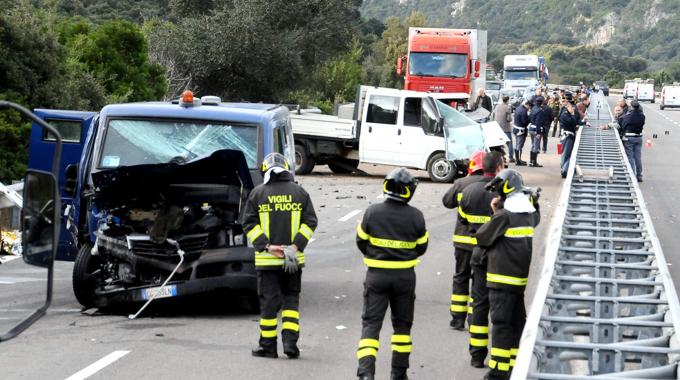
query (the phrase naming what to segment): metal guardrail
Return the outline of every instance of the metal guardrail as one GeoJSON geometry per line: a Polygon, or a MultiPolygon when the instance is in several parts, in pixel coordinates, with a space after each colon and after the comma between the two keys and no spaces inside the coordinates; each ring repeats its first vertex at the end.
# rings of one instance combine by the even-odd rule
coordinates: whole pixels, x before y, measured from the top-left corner
{"type": "MultiPolygon", "coordinates": [[[[680,304],[659,242],[636,180],[626,159],[621,141],[615,129],[599,130],[598,126],[609,122],[613,118],[604,97],[598,95],[607,112],[600,112],[600,119],[589,118],[592,125],[579,131],[557,211],[553,220],[544,265],[534,300],[527,319],[512,379],[576,379],[584,377],[630,379],[678,379],[678,364],[680,360],[680,340],[676,333],[680,327],[680,304]]],[[[593,104],[593,100],[589,114],[594,115],[593,104]]]]}

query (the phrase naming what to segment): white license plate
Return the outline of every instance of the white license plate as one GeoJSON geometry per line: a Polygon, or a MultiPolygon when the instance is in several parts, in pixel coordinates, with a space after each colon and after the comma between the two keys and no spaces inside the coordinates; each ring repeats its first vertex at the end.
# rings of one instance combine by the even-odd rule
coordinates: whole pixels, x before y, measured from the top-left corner
{"type": "Polygon", "coordinates": [[[161,287],[147,288],[142,290],[142,299],[147,300],[151,298],[156,294],[155,298],[165,298],[177,296],[177,290],[175,285],[167,285],[169,286],[161,287]]]}

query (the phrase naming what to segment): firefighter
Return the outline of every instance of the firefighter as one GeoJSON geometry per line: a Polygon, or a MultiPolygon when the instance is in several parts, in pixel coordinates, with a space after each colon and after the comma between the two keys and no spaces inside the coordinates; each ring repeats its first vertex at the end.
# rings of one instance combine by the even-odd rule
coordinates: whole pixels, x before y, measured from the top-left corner
{"type": "MultiPolygon", "coordinates": [[[[459,210],[454,231],[453,240],[455,261],[450,308],[451,317],[450,327],[456,330],[464,330],[466,317],[471,310],[468,305],[472,303],[469,296],[471,273],[470,261],[474,245],[473,240],[469,231],[469,227],[465,220],[461,218],[460,209],[459,210]]],[[[453,185],[444,195],[442,201],[445,207],[451,209],[459,207],[463,190],[471,184],[483,180],[483,162],[486,152],[478,151],[471,156],[468,167],[468,176],[455,181],[453,185]]]]}
{"type": "Polygon", "coordinates": [[[372,205],[367,209],[361,222],[357,227],[357,245],[364,256],[363,262],[368,267],[364,284],[364,304],[362,318],[362,332],[357,351],[359,380],[374,380],[376,358],[379,347],[379,335],[388,304],[391,310],[391,318],[394,332],[391,339],[392,357],[391,380],[408,380],[407,372],[412,345],[410,333],[414,314],[416,276],[414,268],[418,262],[417,258],[425,253],[428,243],[428,234],[422,212],[408,204],[412,198],[417,186],[417,181],[405,168],[397,168],[387,175],[383,183],[383,192],[387,199],[383,203],[372,205]]]}
{"type": "Polygon", "coordinates": [[[317,218],[309,195],[303,188],[295,183],[287,161],[281,153],[271,153],[264,158],[261,169],[265,182],[252,190],[246,203],[243,225],[248,237],[255,249],[255,264],[257,275],[257,288],[261,310],[259,345],[251,354],[258,357],[277,358],[277,336],[278,314],[281,310],[281,332],[284,353],[291,359],[298,358],[300,353],[297,344],[299,336],[299,295],[301,288],[301,272],[305,262],[304,251],[317,225],[317,218]]]}
{"type": "MultiPolygon", "coordinates": [[[[469,342],[469,350],[471,357],[471,366],[482,369],[488,352],[488,314],[489,310],[488,295],[486,284],[486,259],[483,251],[476,246],[471,254],[472,283],[470,296],[472,312],[468,317],[470,337],[469,342]]],[[[468,185],[462,192],[462,196],[459,206],[460,221],[467,224],[471,236],[475,235],[477,230],[485,223],[489,221],[493,212],[490,205],[495,194],[485,190],[485,186],[504,168],[503,156],[498,152],[488,152],[483,160],[483,175],[480,181],[468,185]]]]}
{"type": "Polygon", "coordinates": [[[487,189],[500,194],[490,203],[494,213],[490,221],[480,227],[476,234],[477,243],[479,247],[486,250],[487,258],[487,271],[486,278],[490,308],[490,316],[492,327],[492,341],[489,365],[490,369],[484,379],[508,379],[516,358],[519,342],[526,318],[524,302],[524,291],[527,284],[532,252],[532,239],[534,231],[540,220],[540,214],[538,204],[538,193],[524,186],[521,175],[513,170],[503,170],[487,185],[487,189]]]}

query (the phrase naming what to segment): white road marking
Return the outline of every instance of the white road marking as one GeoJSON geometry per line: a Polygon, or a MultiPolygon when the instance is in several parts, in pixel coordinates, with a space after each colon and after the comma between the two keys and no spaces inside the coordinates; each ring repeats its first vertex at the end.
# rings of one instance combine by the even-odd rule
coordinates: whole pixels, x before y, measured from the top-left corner
{"type": "Polygon", "coordinates": [[[375,198],[380,199],[384,198],[384,196],[382,193],[380,194],[375,198]]]}
{"type": "Polygon", "coordinates": [[[99,371],[123,357],[131,351],[119,350],[121,351],[115,351],[108,355],[102,358],[89,366],[69,377],[65,380],[82,380],[87,378],[93,375],[99,371]]]}
{"type": "Polygon", "coordinates": [[[339,219],[337,221],[344,222],[357,215],[363,211],[361,209],[357,209],[350,212],[346,215],[339,219]]]}
{"type": "Polygon", "coordinates": [[[46,281],[47,277],[46,275],[44,278],[26,277],[15,277],[3,276],[5,277],[0,277],[0,284],[11,284],[27,282],[31,282],[46,281]]]}
{"type": "MultiPolygon", "coordinates": [[[[32,312],[36,310],[34,309],[27,309],[23,308],[25,309],[0,309],[0,313],[8,313],[15,312],[19,313],[32,312]]],[[[67,309],[51,308],[50,307],[49,312],[55,312],[68,313],[81,312],[81,309],[67,309]]]]}
{"type": "Polygon", "coordinates": [[[309,245],[315,241],[316,239],[315,238],[311,238],[308,243],[307,245],[309,245]]]}

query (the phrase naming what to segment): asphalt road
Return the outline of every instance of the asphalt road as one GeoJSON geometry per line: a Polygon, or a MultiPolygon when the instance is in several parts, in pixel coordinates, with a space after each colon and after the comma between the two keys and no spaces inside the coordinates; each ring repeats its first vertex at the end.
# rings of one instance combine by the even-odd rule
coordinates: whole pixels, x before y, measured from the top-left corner
{"type": "MultiPolygon", "coordinates": [[[[71,263],[58,263],[55,279],[55,299],[47,315],[15,340],[0,344],[0,379],[65,379],[77,374],[73,379],[91,378],[96,379],[345,379],[354,378],[356,369],[356,345],[360,335],[362,300],[362,286],[365,270],[354,242],[356,224],[368,205],[381,201],[381,179],[391,168],[362,166],[371,176],[334,176],[324,167],[297,179],[311,194],[319,219],[319,227],[308,249],[301,304],[301,359],[294,361],[282,358],[276,360],[252,358],[249,350],[256,344],[258,333],[258,316],[247,313],[243,301],[227,295],[200,298],[190,302],[169,301],[137,320],[129,321],[124,312],[119,315],[82,315],[70,287],[71,263]]],[[[441,197],[450,185],[431,183],[424,172],[418,172],[421,181],[412,203],[424,212],[431,238],[428,251],[417,268],[418,279],[415,322],[412,334],[414,345],[409,374],[413,379],[480,379],[486,371],[470,368],[467,350],[467,333],[449,329],[449,302],[453,261],[451,238],[455,213],[441,207],[441,197]]],[[[532,273],[526,301],[529,307],[536,275],[542,264],[543,251],[554,205],[562,186],[555,151],[556,139],[551,138],[548,154],[539,157],[545,168],[520,168],[528,185],[543,187],[541,202],[543,220],[536,233],[532,273]]],[[[41,283],[33,281],[31,287],[21,286],[15,279],[29,275],[19,259],[0,266],[0,316],[7,322],[27,312],[30,298],[40,300],[41,283]]],[[[387,316],[381,338],[377,379],[389,377],[391,327],[387,316]]],[[[647,186],[654,186],[652,171],[647,186]]]]}

